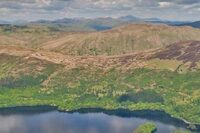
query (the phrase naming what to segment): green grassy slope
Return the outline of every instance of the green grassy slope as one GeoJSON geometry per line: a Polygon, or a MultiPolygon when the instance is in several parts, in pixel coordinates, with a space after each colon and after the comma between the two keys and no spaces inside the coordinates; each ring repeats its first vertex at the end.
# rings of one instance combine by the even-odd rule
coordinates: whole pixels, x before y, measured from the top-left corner
{"type": "MultiPolygon", "coordinates": [[[[130,70],[126,72],[121,72],[115,69],[111,69],[106,71],[96,70],[93,71],[81,68],[77,68],[69,70],[65,70],[65,68],[59,68],[48,65],[40,75],[39,71],[36,75],[30,73],[29,75],[20,74],[20,77],[16,78],[6,74],[7,73],[1,73],[1,90],[0,97],[1,101],[0,106],[31,105],[46,104],[59,106],[60,109],[69,110],[81,108],[98,107],[109,109],[128,108],[132,110],[139,109],[165,110],[167,112],[179,118],[183,118],[191,122],[200,122],[199,112],[200,100],[199,95],[200,93],[199,88],[200,72],[188,72],[184,74],[180,74],[173,72],[161,70],[141,69],[130,70]],[[48,85],[43,83],[48,79],[48,85]],[[55,74],[55,69],[59,69],[55,74]],[[50,80],[48,78],[53,74],[50,80]]],[[[2,67],[1,69],[11,69],[8,64],[7,68],[2,67]]],[[[28,69],[32,70],[31,67],[28,69]]]]}

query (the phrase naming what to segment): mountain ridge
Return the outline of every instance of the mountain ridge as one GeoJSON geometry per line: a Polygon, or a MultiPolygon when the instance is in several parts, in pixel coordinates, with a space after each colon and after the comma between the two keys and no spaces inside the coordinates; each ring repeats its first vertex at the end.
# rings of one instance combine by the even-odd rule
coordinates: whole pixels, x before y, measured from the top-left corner
{"type": "Polygon", "coordinates": [[[129,24],[121,26],[109,30],[94,32],[81,33],[63,36],[63,37],[41,44],[41,49],[51,50],[60,52],[64,54],[75,55],[110,55],[125,54],[137,51],[147,50],[148,49],[161,47],[173,43],[180,41],[195,40],[199,40],[200,30],[189,27],[175,27],[164,25],[142,24],[129,24]]]}
{"type": "Polygon", "coordinates": [[[146,23],[165,24],[173,26],[178,26],[187,25],[191,26],[195,28],[198,28],[198,26],[197,26],[188,24],[190,23],[192,22],[184,21],[176,21],[164,20],[157,18],[144,18],[136,17],[132,15],[126,15],[128,16],[123,16],[116,18],[109,17],[89,18],[65,18],[54,20],[39,20],[27,22],[25,21],[20,21],[20,20],[13,22],[4,21],[0,21],[2,24],[19,25],[45,25],[52,29],[52,30],[67,31],[100,31],[109,29],[122,25],[129,23],[146,23]]]}

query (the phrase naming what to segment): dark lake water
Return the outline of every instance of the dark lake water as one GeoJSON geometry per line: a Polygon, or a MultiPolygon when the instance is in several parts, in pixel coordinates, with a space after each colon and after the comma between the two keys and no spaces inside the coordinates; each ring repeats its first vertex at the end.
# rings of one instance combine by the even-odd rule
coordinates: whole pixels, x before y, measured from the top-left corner
{"type": "Polygon", "coordinates": [[[184,130],[184,125],[180,122],[170,118],[162,114],[161,114],[159,119],[159,117],[159,113],[145,112],[133,114],[128,113],[123,114],[123,112],[106,112],[102,113],[100,110],[95,113],[85,113],[88,111],[79,111],[83,113],[69,113],[56,111],[55,109],[39,107],[35,108],[30,108],[24,107],[22,108],[14,108],[0,109],[0,133],[133,133],[134,129],[135,129],[141,124],[148,122],[153,122],[157,125],[158,129],[156,133],[168,133],[176,129],[180,129],[184,130]],[[157,116],[154,114],[158,114],[157,116]],[[154,118],[154,117],[158,117],[158,118],[154,118]]]}

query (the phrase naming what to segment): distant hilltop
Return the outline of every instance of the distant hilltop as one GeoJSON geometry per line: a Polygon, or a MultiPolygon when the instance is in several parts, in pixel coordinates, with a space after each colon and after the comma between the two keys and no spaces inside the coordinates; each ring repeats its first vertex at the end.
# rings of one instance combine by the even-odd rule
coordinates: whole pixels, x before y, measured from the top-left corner
{"type": "Polygon", "coordinates": [[[20,20],[12,22],[6,21],[0,21],[0,24],[23,25],[43,25],[48,26],[54,30],[69,31],[98,31],[107,30],[121,25],[133,23],[148,23],[161,24],[165,24],[175,26],[180,26],[187,25],[195,28],[199,28],[199,21],[195,22],[178,21],[174,21],[164,20],[157,18],[143,18],[137,17],[130,15],[126,15],[128,16],[124,16],[116,18],[109,17],[89,18],[66,18],[54,20],[43,20],[33,21],[29,22],[20,20]]]}

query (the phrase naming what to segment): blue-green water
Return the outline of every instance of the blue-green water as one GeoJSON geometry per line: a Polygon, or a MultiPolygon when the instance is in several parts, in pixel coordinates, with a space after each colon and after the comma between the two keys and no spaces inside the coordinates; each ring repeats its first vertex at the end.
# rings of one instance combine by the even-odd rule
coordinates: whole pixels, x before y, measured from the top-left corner
{"type": "Polygon", "coordinates": [[[0,110],[0,133],[131,133],[141,124],[148,122],[154,122],[158,128],[157,133],[169,133],[174,130],[178,129],[185,130],[183,125],[178,122],[172,119],[168,120],[166,115],[165,117],[161,115],[156,116],[159,118],[154,119],[155,116],[150,113],[144,113],[144,111],[142,115],[127,115],[127,114],[123,116],[123,112],[120,113],[120,115],[113,115],[113,113],[107,114],[99,112],[97,113],[74,113],[60,112],[56,110],[52,109],[45,109],[41,108],[32,109],[20,108],[22,109],[11,108],[0,110]]]}

